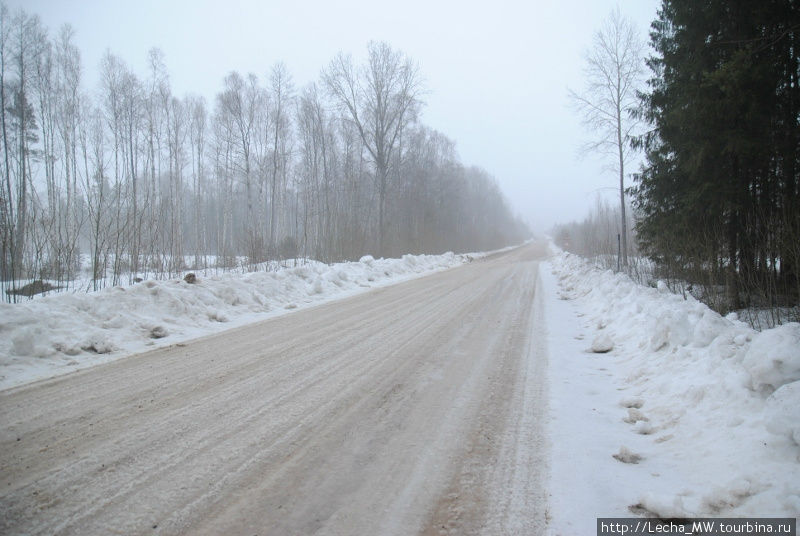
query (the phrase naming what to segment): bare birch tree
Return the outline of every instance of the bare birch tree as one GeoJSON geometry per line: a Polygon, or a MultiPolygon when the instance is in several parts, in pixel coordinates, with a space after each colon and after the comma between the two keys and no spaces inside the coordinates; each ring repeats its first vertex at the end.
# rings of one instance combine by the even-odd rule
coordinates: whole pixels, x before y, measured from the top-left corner
{"type": "Polygon", "coordinates": [[[570,90],[569,95],[584,123],[592,132],[595,137],[583,150],[615,158],[611,168],[618,172],[619,178],[623,264],[627,267],[628,261],[625,191],[624,181],[625,167],[632,150],[630,143],[639,122],[630,114],[638,105],[637,90],[641,88],[644,70],[644,46],[633,23],[623,16],[617,7],[608,17],[594,37],[593,48],[587,52],[585,59],[585,89],[580,93],[570,90]]]}
{"type": "Polygon", "coordinates": [[[237,157],[233,161],[241,175],[245,190],[246,213],[243,232],[246,251],[252,262],[263,256],[263,244],[259,236],[253,203],[254,194],[253,157],[257,121],[263,99],[263,92],[259,86],[257,77],[250,73],[246,80],[237,72],[232,72],[225,79],[225,90],[217,96],[217,115],[220,121],[233,128],[227,128],[226,132],[233,137],[234,143],[233,148],[237,157]]]}
{"type": "Polygon", "coordinates": [[[0,128],[2,136],[3,164],[3,174],[0,213],[0,228],[2,244],[2,257],[0,261],[0,279],[4,288],[6,280],[11,282],[11,292],[15,291],[16,270],[15,272],[15,220],[14,193],[12,187],[10,145],[10,136],[6,111],[9,97],[6,86],[6,75],[10,57],[11,22],[9,11],[4,1],[0,6],[0,128]]]}
{"type": "Polygon", "coordinates": [[[170,208],[169,241],[170,273],[177,273],[184,268],[183,247],[184,196],[183,179],[183,169],[185,165],[184,152],[184,147],[187,134],[187,111],[183,102],[173,96],[169,101],[167,109],[167,142],[169,157],[169,204],[170,208]]]}
{"type": "Polygon", "coordinates": [[[371,42],[368,46],[368,58],[366,63],[358,68],[353,65],[352,58],[341,53],[337,55],[323,75],[323,79],[333,97],[356,127],[361,138],[374,163],[378,190],[378,250],[381,255],[385,255],[386,201],[390,169],[400,136],[405,127],[415,120],[421,104],[422,83],[417,65],[402,53],[394,50],[386,42],[371,42]]]}
{"type": "Polygon", "coordinates": [[[26,249],[27,234],[29,227],[29,209],[33,193],[31,163],[32,148],[39,139],[34,107],[31,99],[34,71],[43,46],[46,41],[46,34],[38,16],[32,16],[20,9],[12,19],[13,29],[11,41],[11,52],[15,78],[12,91],[12,102],[6,109],[10,116],[12,131],[16,136],[15,144],[17,149],[16,158],[17,183],[16,196],[16,223],[13,255],[14,271],[19,278],[23,273],[23,265],[26,249]]]}
{"type": "Polygon", "coordinates": [[[276,229],[278,218],[279,198],[286,171],[288,156],[286,149],[287,145],[287,140],[291,133],[289,128],[290,124],[289,108],[293,97],[293,87],[291,77],[284,63],[278,63],[271,68],[270,79],[271,86],[270,97],[270,119],[273,145],[271,157],[272,163],[270,193],[270,212],[269,245],[272,250],[276,245],[276,229]]]}
{"type": "Polygon", "coordinates": [[[61,29],[56,46],[56,53],[58,124],[62,152],[61,165],[65,194],[63,219],[65,228],[66,256],[69,261],[64,279],[68,283],[74,277],[78,262],[80,234],[84,214],[78,210],[78,126],[81,102],[80,85],[81,74],[80,53],[73,41],[75,32],[70,25],[64,25],[61,29]]]}
{"type": "Polygon", "coordinates": [[[201,251],[204,257],[206,253],[206,237],[205,228],[202,224],[203,207],[206,203],[205,170],[205,136],[207,125],[207,112],[204,98],[192,96],[186,98],[186,106],[189,117],[189,137],[194,199],[194,243],[195,267],[200,266],[201,251]]]}

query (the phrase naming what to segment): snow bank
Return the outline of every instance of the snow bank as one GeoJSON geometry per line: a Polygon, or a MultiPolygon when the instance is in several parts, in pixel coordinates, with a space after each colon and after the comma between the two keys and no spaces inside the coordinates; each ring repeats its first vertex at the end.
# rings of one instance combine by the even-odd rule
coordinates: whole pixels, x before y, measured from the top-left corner
{"type": "Polygon", "coordinates": [[[181,280],[149,280],[127,287],[111,287],[95,293],[77,293],[53,295],[18,304],[0,304],[0,389],[71,371],[156,347],[172,344],[260,320],[306,306],[354,294],[373,287],[394,283],[468,262],[471,256],[449,253],[441,255],[406,255],[401,259],[375,259],[367,255],[358,261],[328,265],[314,261],[297,267],[268,271],[200,277],[194,285],[181,280]]]}
{"type": "MultiPolygon", "coordinates": [[[[582,422],[555,424],[555,429],[581,430],[600,452],[592,464],[617,487],[595,503],[605,510],[586,513],[593,516],[624,516],[632,513],[669,518],[701,516],[796,516],[800,510],[800,323],[790,323],[758,333],[732,315],[724,318],[696,300],[671,294],[663,283],[654,288],[639,286],[625,275],[599,271],[575,255],[557,253],[550,262],[561,307],[571,307],[574,338],[550,359],[557,380],[572,383],[573,379],[558,372],[567,369],[576,377],[586,371],[583,395],[574,389],[580,380],[574,380],[571,405],[590,405],[573,415],[582,422]],[[582,349],[570,351],[570,346],[581,345],[582,349]],[[613,496],[625,502],[615,505],[613,496]]],[[[567,392],[555,385],[555,395],[567,392]]],[[[557,436],[552,445],[558,455],[557,436]]]]}

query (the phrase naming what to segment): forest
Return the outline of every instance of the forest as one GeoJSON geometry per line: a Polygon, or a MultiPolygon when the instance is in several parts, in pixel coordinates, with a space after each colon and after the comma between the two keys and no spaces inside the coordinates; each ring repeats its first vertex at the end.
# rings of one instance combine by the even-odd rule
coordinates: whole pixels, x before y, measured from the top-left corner
{"type": "Polygon", "coordinates": [[[642,112],[653,129],[641,139],[647,162],[633,190],[635,207],[639,211],[638,236],[645,250],[667,270],[712,289],[723,289],[709,298],[721,311],[751,306],[796,306],[800,295],[800,195],[797,184],[800,173],[800,57],[798,50],[800,11],[796,1],[664,0],[651,32],[652,55],[648,62],[652,74],[642,98],[642,112]]]}
{"type": "Polygon", "coordinates": [[[123,59],[108,51],[101,61],[99,87],[85,89],[80,51],[74,43],[76,33],[67,23],[53,35],[35,14],[0,6],[0,132],[3,158],[0,164],[0,277],[5,301],[17,301],[19,287],[31,280],[49,280],[57,287],[70,288],[83,272],[91,290],[148,277],[168,277],[207,266],[253,269],[264,261],[301,257],[327,262],[357,259],[362,255],[393,256],[409,253],[465,252],[498,248],[523,241],[531,232],[513,213],[493,177],[482,169],[461,164],[453,140],[421,123],[425,88],[416,62],[384,42],[370,42],[363,64],[340,52],[322,69],[318,80],[298,88],[285,64],[278,61],[260,75],[229,72],[211,104],[198,95],[176,96],[171,90],[167,59],[158,48],[148,51],[148,73],[134,73],[123,59]]]}
{"type": "MultiPolygon", "coordinates": [[[[620,63],[600,48],[600,65],[615,73],[647,72],[641,79],[621,77],[636,88],[636,100],[613,110],[612,133],[618,133],[620,164],[624,150],[643,152],[644,162],[627,187],[619,210],[600,203],[585,221],[555,228],[560,243],[581,254],[603,257],[608,268],[617,264],[618,234],[623,234],[622,265],[631,276],[665,280],[674,290],[690,292],[720,312],[745,311],[755,325],[753,311],[768,311],[767,326],[797,319],[800,290],[800,62],[799,50],[800,10],[795,0],[760,2],[736,0],[663,0],[650,30],[649,53],[628,53],[629,63],[620,63]],[[625,221],[636,233],[628,247],[624,246],[625,221]],[[626,218],[625,209],[630,202],[634,218],[626,218]],[[629,267],[625,254],[635,258],[629,267]]],[[[617,18],[600,36],[620,34],[617,18]]],[[[611,82],[599,88],[616,90],[611,82]]]]}

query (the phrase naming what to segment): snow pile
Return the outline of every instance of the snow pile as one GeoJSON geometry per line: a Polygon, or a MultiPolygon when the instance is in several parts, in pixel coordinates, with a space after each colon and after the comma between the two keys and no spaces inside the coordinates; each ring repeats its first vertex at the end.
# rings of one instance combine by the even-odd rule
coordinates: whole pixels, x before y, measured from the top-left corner
{"type": "MultiPolygon", "coordinates": [[[[550,261],[555,311],[562,307],[563,318],[554,329],[569,338],[551,357],[553,389],[553,447],[559,457],[559,438],[571,442],[569,431],[582,433],[590,461],[586,470],[602,475],[604,489],[586,505],[601,511],[583,513],[592,517],[636,514],[666,518],[706,516],[796,516],[800,510],[800,323],[790,323],[758,333],[732,315],[722,317],[697,300],[671,294],[662,282],[654,289],[635,284],[627,275],[598,271],[577,256],[558,252],[550,261]],[[581,422],[563,422],[568,417],[581,422]]],[[[576,468],[574,458],[566,465],[554,460],[554,478],[576,468]]],[[[592,485],[587,475],[582,475],[583,485],[592,485]]]]}
{"type": "Polygon", "coordinates": [[[297,267],[251,273],[198,277],[196,283],[190,284],[183,280],[146,281],[126,287],[112,287],[93,293],[56,294],[17,304],[0,304],[0,389],[59,374],[160,346],[172,344],[260,320],[306,306],[354,294],[376,286],[386,285],[462,264],[475,256],[447,254],[440,255],[406,255],[399,259],[376,259],[367,255],[358,261],[328,265],[313,261],[297,267]]]}

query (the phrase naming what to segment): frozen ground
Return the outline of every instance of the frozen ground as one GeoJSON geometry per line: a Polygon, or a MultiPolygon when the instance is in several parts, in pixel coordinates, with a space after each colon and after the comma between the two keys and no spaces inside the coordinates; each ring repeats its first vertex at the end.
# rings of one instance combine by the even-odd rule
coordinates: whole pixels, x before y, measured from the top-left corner
{"type": "Polygon", "coordinates": [[[148,280],[129,286],[110,287],[94,293],[76,292],[53,294],[16,304],[0,304],[0,389],[76,370],[146,350],[166,346],[250,323],[298,309],[355,294],[374,287],[390,284],[460,265],[481,254],[459,255],[449,253],[441,255],[406,255],[399,259],[374,259],[368,255],[359,261],[328,265],[313,261],[301,266],[270,271],[199,276],[196,285],[179,280],[148,280]]]}
{"type": "Polygon", "coordinates": [[[797,516],[800,505],[800,323],[757,332],[733,316],[722,318],[694,299],[635,284],[626,276],[592,268],[576,256],[557,252],[538,269],[543,247],[522,249],[446,273],[195,342],[188,340],[461,264],[470,259],[452,254],[326,265],[316,263],[280,271],[203,277],[193,286],[180,280],[154,281],[88,294],[64,294],[0,308],[2,387],[8,387],[161,346],[171,347],[53,381],[2,392],[0,447],[10,458],[0,503],[19,522],[56,523],[70,512],[115,525],[123,513],[136,523],[151,515],[161,528],[201,519],[234,524],[224,511],[257,522],[265,503],[285,527],[383,527],[378,533],[403,533],[401,520],[426,525],[430,534],[456,534],[484,529],[486,533],[540,533],[544,519],[550,535],[594,534],[596,517],[797,516]],[[121,476],[96,480],[97,460],[135,481],[128,491],[118,489],[121,476]],[[220,504],[205,519],[194,511],[203,501],[220,504]],[[248,477],[254,473],[272,474],[268,490],[248,477]],[[165,483],[191,481],[194,488],[168,489],[165,483]],[[43,504],[42,488],[63,501],[43,504]],[[21,469],[16,456],[28,456],[30,469],[21,469]],[[286,496],[297,499],[291,510],[283,510],[286,496]],[[173,471],[172,478],[153,478],[161,470],[173,471]],[[155,500],[160,492],[178,505],[155,500]],[[85,508],[97,504],[106,518],[85,508]]]}
{"type": "Polygon", "coordinates": [[[552,448],[549,494],[550,532],[555,535],[594,534],[596,517],[628,516],[632,514],[670,518],[701,516],[797,516],[800,511],[800,324],[792,323],[758,333],[732,315],[725,319],[691,297],[686,300],[669,292],[662,283],[656,289],[637,285],[626,276],[592,268],[574,254],[558,253],[540,271],[546,295],[550,388],[549,442],[552,448]]]}

